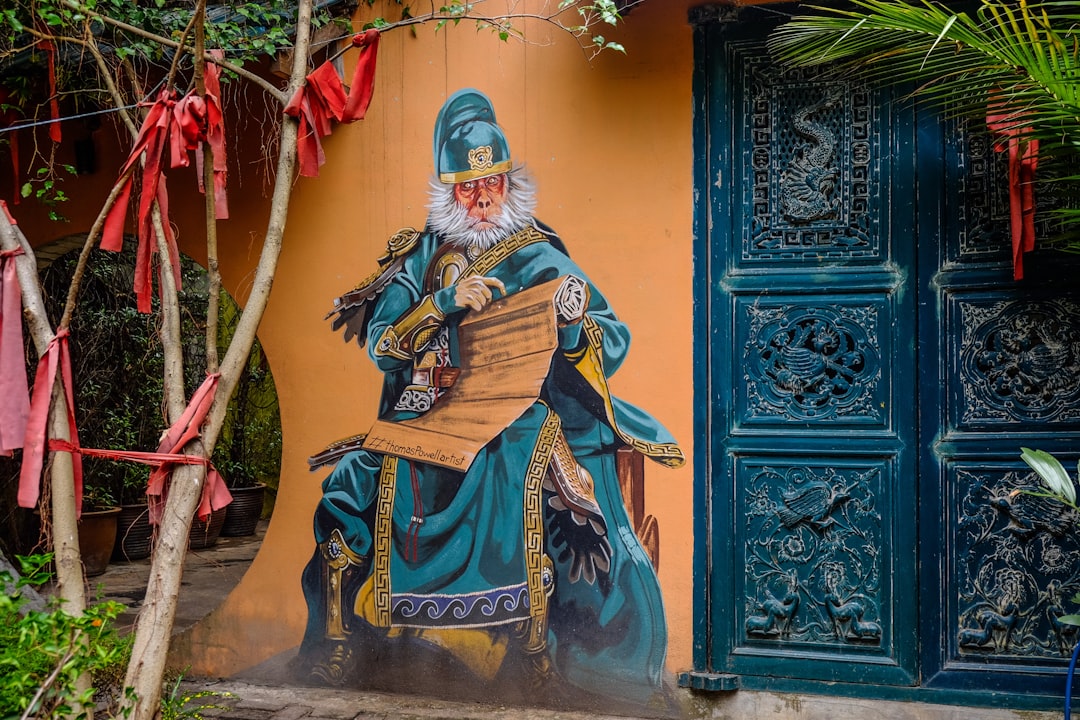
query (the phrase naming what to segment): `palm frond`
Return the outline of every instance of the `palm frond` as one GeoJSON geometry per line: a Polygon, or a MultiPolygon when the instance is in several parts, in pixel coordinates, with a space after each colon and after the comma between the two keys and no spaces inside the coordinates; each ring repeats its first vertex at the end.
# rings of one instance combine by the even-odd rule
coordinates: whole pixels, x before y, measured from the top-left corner
{"type": "MultiPolygon", "coordinates": [[[[851,10],[804,5],[812,14],[798,16],[776,29],[767,40],[768,49],[779,62],[798,67],[816,67],[839,76],[857,75],[869,82],[914,87],[913,95],[950,116],[984,120],[989,112],[999,115],[999,126],[1028,140],[1040,140],[1040,180],[1054,180],[1043,168],[1067,175],[1075,173],[1080,161],[1080,18],[1074,1],[982,0],[974,12],[958,12],[932,0],[853,0],[851,10]]],[[[1076,197],[1070,197],[1070,206],[1056,213],[1064,225],[1080,226],[1076,197]]]]}
{"type": "Polygon", "coordinates": [[[833,65],[839,72],[857,69],[871,80],[919,84],[921,94],[937,95],[946,102],[957,87],[970,82],[969,89],[983,94],[993,86],[1007,95],[1018,93],[1052,98],[1071,116],[1080,115],[1080,52],[1073,13],[1061,14],[1054,5],[1029,6],[1022,1],[1017,7],[1003,0],[984,0],[976,15],[952,11],[928,0],[856,0],[857,11],[812,7],[818,14],[798,17],[774,31],[768,42],[770,51],[781,61],[796,66],[833,65]]]}

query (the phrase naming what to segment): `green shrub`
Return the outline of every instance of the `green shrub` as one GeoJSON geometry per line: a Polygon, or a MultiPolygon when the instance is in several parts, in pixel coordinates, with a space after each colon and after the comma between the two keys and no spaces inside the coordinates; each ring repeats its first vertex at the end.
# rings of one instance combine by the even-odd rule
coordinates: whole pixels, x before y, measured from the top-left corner
{"type": "Polygon", "coordinates": [[[110,601],[93,604],[77,617],[65,611],[58,600],[50,598],[44,610],[29,608],[21,588],[43,584],[48,578],[49,554],[18,558],[23,576],[15,580],[6,572],[0,572],[0,579],[9,590],[0,594],[0,718],[53,718],[61,716],[86,717],[86,712],[75,712],[77,708],[90,706],[99,698],[94,687],[81,692],[77,687],[78,677],[89,673],[94,686],[121,677],[130,655],[130,644],[117,634],[113,620],[125,609],[122,604],[110,601]]]}
{"type": "Polygon", "coordinates": [[[184,674],[180,673],[173,679],[166,677],[160,704],[160,720],[205,720],[204,711],[211,710],[230,710],[230,706],[202,701],[208,698],[234,698],[234,693],[208,690],[200,690],[196,691],[183,686],[184,674]]]}

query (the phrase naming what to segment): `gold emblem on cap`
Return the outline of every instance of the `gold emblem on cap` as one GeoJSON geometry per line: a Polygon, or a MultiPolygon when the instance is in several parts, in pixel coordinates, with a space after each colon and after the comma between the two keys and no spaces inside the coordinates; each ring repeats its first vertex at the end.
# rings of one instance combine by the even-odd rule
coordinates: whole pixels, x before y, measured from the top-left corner
{"type": "Polygon", "coordinates": [[[474,171],[480,171],[488,169],[493,166],[493,151],[491,146],[480,146],[469,151],[468,158],[470,169],[474,171]]]}

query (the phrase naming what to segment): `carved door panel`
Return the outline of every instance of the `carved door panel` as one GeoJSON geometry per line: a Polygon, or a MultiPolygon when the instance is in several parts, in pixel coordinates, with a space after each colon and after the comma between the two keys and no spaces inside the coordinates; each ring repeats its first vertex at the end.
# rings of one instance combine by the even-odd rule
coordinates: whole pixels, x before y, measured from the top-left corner
{"type": "Polygon", "coordinates": [[[706,360],[698,363],[698,427],[708,428],[709,445],[699,450],[697,670],[761,677],[974,690],[1060,694],[1063,659],[1080,636],[1055,618],[1079,609],[1069,601],[1080,589],[1080,554],[1076,515],[1020,491],[1037,488],[1038,480],[1019,459],[1020,446],[1051,450],[1074,468],[1080,449],[1080,301],[1075,288],[1076,266],[1061,255],[1026,257],[1028,281],[1013,281],[1008,236],[1007,153],[997,153],[986,136],[961,130],[883,90],[776,67],[762,44],[777,14],[755,9],[706,8],[695,11],[697,61],[698,296],[706,299],[695,319],[698,337],[709,339],[706,360]]]}
{"type": "MultiPolygon", "coordinates": [[[[1010,255],[1007,153],[996,151],[987,135],[948,127],[943,167],[920,169],[920,178],[943,178],[943,192],[926,192],[928,227],[934,216],[941,218],[943,241],[921,248],[924,306],[921,322],[938,330],[932,338],[921,332],[924,410],[922,547],[933,549],[923,567],[925,613],[923,654],[927,686],[954,688],[980,687],[1060,694],[1065,660],[1078,639],[1076,628],[1059,624],[1055,618],[1078,609],[1070,600],[1080,589],[1080,552],[1076,516],[1056,503],[1023,493],[1040,488],[1038,479],[1018,457],[1022,446],[1050,450],[1075,469],[1080,427],[1080,308],[1075,287],[1076,265],[1066,254],[1050,252],[1027,254],[1025,281],[1014,282],[1010,255]]],[[[1042,192],[1039,205],[1054,205],[1054,198],[1042,192]]],[[[1048,238],[1053,229],[1044,225],[1036,232],[1048,238]]]]}
{"type": "Polygon", "coordinates": [[[702,381],[709,388],[707,418],[714,444],[709,450],[711,634],[706,651],[710,669],[742,674],[902,684],[915,682],[915,515],[916,481],[914,374],[915,295],[913,286],[914,134],[910,111],[890,109],[889,97],[859,84],[819,81],[816,73],[780,72],[762,46],[763,24],[759,21],[717,22],[699,26],[699,46],[707,52],[698,81],[705,108],[708,155],[700,159],[699,177],[710,178],[700,220],[709,240],[704,280],[710,300],[704,331],[710,338],[710,357],[702,381]]]}

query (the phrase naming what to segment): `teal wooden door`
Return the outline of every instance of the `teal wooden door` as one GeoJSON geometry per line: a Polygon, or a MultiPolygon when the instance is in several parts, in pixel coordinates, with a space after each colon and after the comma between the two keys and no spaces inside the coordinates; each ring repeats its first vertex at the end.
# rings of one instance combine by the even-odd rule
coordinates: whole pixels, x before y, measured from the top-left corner
{"type": "MultiPolygon", "coordinates": [[[[920,584],[923,621],[920,632],[925,687],[1046,694],[1060,699],[1067,657],[1078,640],[1077,628],[1057,622],[1062,613],[1078,611],[1072,599],[1080,590],[1080,547],[1076,514],[1055,503],[1027,494],[1042,489],[1036,476],[1018,458],[1021,446],[1050,450],[1074,469],[1080,442],[1080,308],[1077,301],[1075,258],[1053,250],[1025,256],[1025,280],[1014,282],[1010,255],[1007,153],[996,151],[986,134],[938,122],[923,132],[926,147],[941,146],[941,158],[926,152],[919,169],[921,214],[919,320],[921,491],[918,516],[923,554],[920,584]]],[[[1051,193],[1041,192],[1040,205],[1052,208],[1057,202],[1051,193]]],[[[1051,237],[1055,230],[1044,222],[1036,229],[1041,238],[1051,237]]]]}
{"type": "Polygon", "coordinates": [[[706,420],[713,441],[708,450],[711,634],[705,651],[713,669],[745,675],[905,684],[916,683],[916,604],[897,578],[914,578],[916,567],[915,348],[914,243],[914,130],[910,111],[889,109],[890,97],[858,84],[819,81],[816,73],[780,72],[764,50],[762,15],[749,22],[745,13],[701,26],[702,70],[698,87],[705,102],[707,156],[701,158],[700,177],[708,177],[701,217],[709,241],[702,280],[708,296],[709,357],[703,368],[709,398],[706,420]]]}
{"type": "Polygon", "coordinates": [[[1029,258],[1029,282],[1012,281],[1004,158],[983,135],[955,128],[887,90],[776,67],[763,47],[766,34],[782,17],[776,11],[709,7],[695,10],[697,190],[696,330],[701,354],[696,365],[698,448],[695,670],[743,676],[746,686],[775,687],[780,678],[831,692],[917,696],[974,703],[1000,689],[1059,696],[1064,657],[1078,636],[1056,620],[1080,586],[1076,516],[1020,492],[1038,483],[1019,459],[1020,446],[1041,447],[1076,460],[1080,427],[1080,308],[1060,255],[1029,258]]]}

